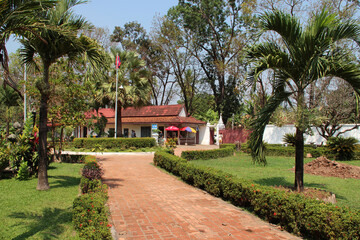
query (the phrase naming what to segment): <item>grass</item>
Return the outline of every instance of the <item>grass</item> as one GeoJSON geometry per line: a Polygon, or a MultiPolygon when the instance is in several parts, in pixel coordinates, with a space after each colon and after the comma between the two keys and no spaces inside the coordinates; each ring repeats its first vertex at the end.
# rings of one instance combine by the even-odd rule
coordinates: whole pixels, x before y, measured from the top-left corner
{"type": "Polygon", "coordinates": [[[48,172],[49,178],[50,190],[46,191],[36,191],[37,179],[35,178],[25,181],[20,181],[13,179],[4,179],[0,180],[0,219],[1,223],[0,232],[0,239],[11,239],[15,240],[26,239],[78,239],[72,224],[72,205],[73,201],[79,192],[80,174],[81,164],[54,163],[50,165],[48,172]]]}
{"type": "MultiPolygon", "coordinates": [[[[268,166],[254,165],[251,160],[251,156],[244,154],[238,154],[235,156],[218,159],[190,161],[193,163],[199,165],[209,166],[237,176],[242,178],[251,180],[259,184],[269,186],[294,186],[294,172],[289,169],[294,167],[294,157],[267,157],[268,166]]],[[[360,190],[359,192],[360,183],[360,179],[344,179],[333,177],[326,177],[307,174],[304,174],[304,183],[305,187],[309,187],[321,189],[335,193],[338,202],[338,206],[354,208],[360,209],[360,190]]],[[[344,163],[360,165],[360,161],[349,161],[344,163]]],[[[305,163],[312,161],[314,159],[305,159],[305,163]]]]}

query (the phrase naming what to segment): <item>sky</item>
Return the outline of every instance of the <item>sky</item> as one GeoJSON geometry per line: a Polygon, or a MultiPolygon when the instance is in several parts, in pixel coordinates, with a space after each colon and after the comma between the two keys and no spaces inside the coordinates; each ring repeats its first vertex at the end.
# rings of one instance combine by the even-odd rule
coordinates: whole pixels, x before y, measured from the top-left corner
{"type": "MultiPolygon", "coordinates": [[[[122,26],[126,23],[132,21],[138,21],[148,32],[151,28],[153,19],[156,15],[164,16],[169,9],[177,4],[178,0],[128,0],[92,0],[87,3],[74,7],[74,12],[83,16],[91,23],[95,26],[98,27],[108,28],[111,34],[113,31],[115,26],[122,26]]],[[[7,47],[8,52],[14,52],[21,46],[12,40],[8,40],[7,47]]]]}

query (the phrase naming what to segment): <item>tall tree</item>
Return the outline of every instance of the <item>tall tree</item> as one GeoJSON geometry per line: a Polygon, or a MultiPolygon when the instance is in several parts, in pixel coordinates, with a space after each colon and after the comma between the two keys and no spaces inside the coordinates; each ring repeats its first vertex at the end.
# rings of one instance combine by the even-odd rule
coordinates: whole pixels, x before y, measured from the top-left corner
{"type": "Polygon", "coordinates": [[[174,95],[173,89],[175,82],[170,76],[172,73],[170,69],[170,63],[167,61],[161,48],[154,38],[149,36],[144,28],[138,22],[129,22],[122,27],[116,26],[110,39],[115,42],[120,42],[124,50],[137,52],[145,62],[150,75],[148,79],[152,92],[152,102],[156,105],[166,105],[171,101],[174,95]]]}
{"type": "Polygon", "coordinates": [[[265,13],[261,18],[261,26],[263,31],[274,31],[281,37],[283,44],[272,41],[261,43],[253,47],[249,53],[249,57],[256,61],[256,65],[253,72],[254,79],[259,74],[271,68],[275,73],[274,86],[274,92],[263,109],[262,109],[253,123],[253,131],[250,138],[250,144],[254,161],[260,162],[265,164],[266,161],[263,150],[263,134],[266,125],[269,121],[273,112],[284,102],[292,102],[295,107],[296,117],[296,145],[295,168],[295,188],[299,191],[303,191],[304,133],[309,125],[309,120],[306,109],[305,100],[305,90],[311,83],[322,80],[328,76],[335,76],[343,79],[349,83],[359,95],[360,91],[360,68],[356,63],[347,61],[349,59],[344,57],[344,51],[336,47],[336,43],[345,39],[349,39],[358,42],[360,31],[359,26],[350,22],[343,23],[338,20],[336,15],[323,11],[314,16],[305,29],[302,29],[301,25],[298,19],[291,15],[283,13],[279,11],[265,13]]]}
{"type": "Polygon", "coordinates": [[[11,79],[9,72],[9,67],[8,65],[9,59],[6,47],[6,43],[9,39],[11,35],[15,34],[21,36],[26,33],[33,32],[35,28],[43,27],[43,24],[39,20],[36,13],[40,12],[48,8],[53,6],[56,1],[50,0],[39,1],[27,0],[5,0],[0,2],[0,61],[4,71],[4,85],[8,85],[16,91],[17,91],[20,96],[22,96],[22,94],[18,88],[17,83],[11,79]]]}
{"type": "Polygon", "coordinates": [[[39,133],[39,162],[38,181],[37,190],[46,190],[50,188],[49,186],[47,172],[47,132],[48,110],[48,105],[51,89],[49,78],[49,73],[50,66],[62,57],[66,57],[71,61],[76,60],[78,56],[85,54],[93,67],[95,67],[104,62],[101,48],[91,39],[83,35],[79,37],[75,34],[86,25],[86,21],[80,16],[74,15],[71,9],[75,6],[85,2],[81,0],[60,0],[55,7],[41,13],[41,18],[47,22],[48,27],[36,29],[36,33],[30,33],[26,35],[26,40],[22,41],[23,45],[21,52],[25,62],[29,64],[34,62],[34,58],[37,53],[40,56],[42,64],[41,69],[43,73],[43,78],[35,84],[40,93],[39,133]]]}
{"type": "Polygon", "coordinates": [[[254,5],[254,1],[212,0],[180,0],[178,5],[174,8],[170,9],[167,16],[183,31],[184,37],[184,47],[188,49],[193,57],[197,60],[202,70],[204,80],[211,89],[215,98],[216,108],[219,114],[223,112],[223,102],[226,97],[225,90],[230,77],[237,80],[238,84],[244,81],[246,70],[242,67],[245,54],[245,46],[255,38],[252,34],[252,12],[254,5]]]}

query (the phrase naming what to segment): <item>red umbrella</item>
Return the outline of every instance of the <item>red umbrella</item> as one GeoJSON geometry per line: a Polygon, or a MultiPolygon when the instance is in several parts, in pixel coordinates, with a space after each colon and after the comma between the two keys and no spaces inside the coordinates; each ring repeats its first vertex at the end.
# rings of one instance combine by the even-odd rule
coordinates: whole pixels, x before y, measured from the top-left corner
{"type": "Polygon", "coordinates": [[[170,126],[165,129],[167,131],[179,131],[179,128],[175,126],[170,126]]]}

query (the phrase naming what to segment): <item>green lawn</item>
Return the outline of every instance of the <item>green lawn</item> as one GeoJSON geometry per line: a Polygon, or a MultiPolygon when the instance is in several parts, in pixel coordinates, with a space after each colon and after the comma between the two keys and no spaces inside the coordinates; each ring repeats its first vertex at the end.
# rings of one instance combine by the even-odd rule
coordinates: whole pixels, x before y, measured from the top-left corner
{"type": "Polygon", "coordinates": [[[80,174],[81,164],[52,163],[48,172],[50,188],[50,191],[36,191],[37,180],[36,178],[26,181],[18,181],[14,179],[4,179],[0,180],[0,219],[1,223],[0,232],[0,239],[11,239],[15,240],[26,239],[78,239],[72,225],[72,205],[73,201],[79,192],[80,174]]]}
{"type": "MultiPolygon", "coordinates": [[[[226,158],[209,160],[202,160],[192,161],[194,164],[210,166],[238,176],[245,179],[249,179],[259,184],[269,186],[279,185],[288,186],[293,186],[294,180],[294,173],[290,169],[294,167],[294,157],[267,157],[268,165],[266,166],[252,164],[250,155],[245,154],[236,154],[238,155],[226,158]]],[[[312,187],[326,190],[335,193],[338,203],[337,205],[360,209],[360,179],[344,179],[332,177],[314,176],[316,175],[304,174],[304,181],[305,187],[312,187]]],[[[345,163],[360,166],[360,161],[349,161],[345,163]]],[[[305,163],[314,160],[312,159],[305,159],[305,163]]]]}

